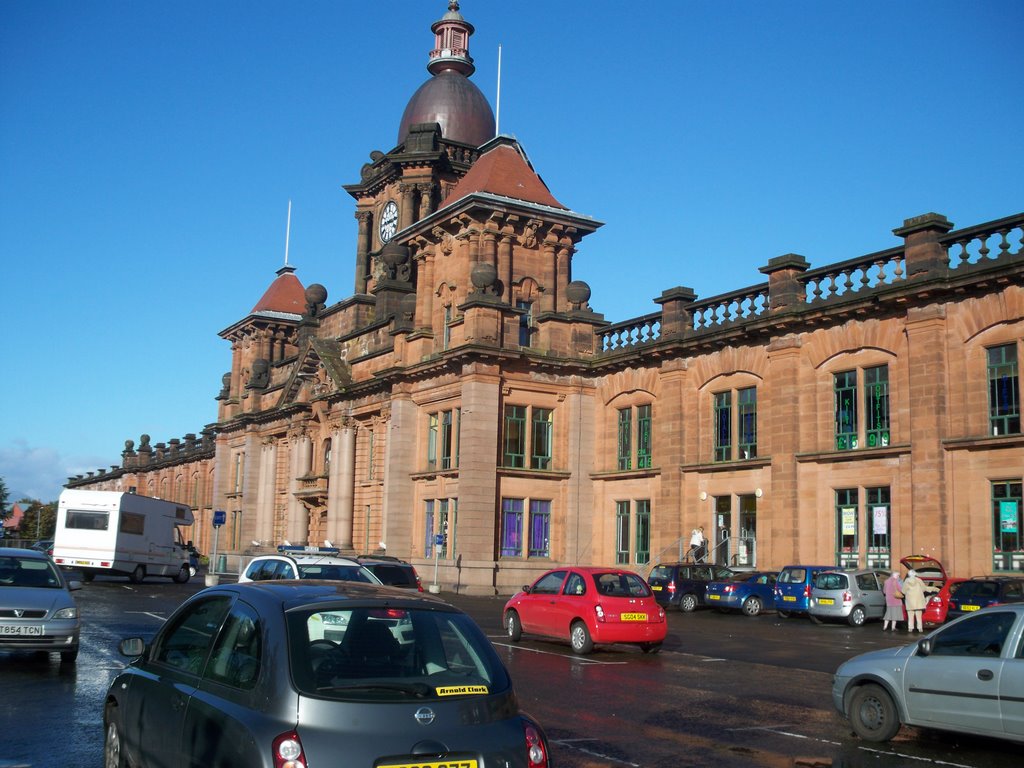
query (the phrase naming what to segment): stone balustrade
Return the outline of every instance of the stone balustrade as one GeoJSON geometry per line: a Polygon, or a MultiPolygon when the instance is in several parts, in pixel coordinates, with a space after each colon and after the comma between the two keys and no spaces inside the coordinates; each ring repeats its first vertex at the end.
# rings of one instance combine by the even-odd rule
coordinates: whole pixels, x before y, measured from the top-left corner
{"type": "Polygon", "coordinates": [[[670,289],[657,300],[663,311],[597,328],[599,354],[603,355],[651,344],[665,338],[691,338],[783,313],[791,314],[818,308],[826,304],[859,299],[919,278],[942,279],[969,269],[989,269],[998,264],[1010,265],[1024,254],[1024,213],[955,231],[944,216],[932,213],[906,220],[894,233],[905,240],[903,245],[814,269],[802,257],[791,253],[774,259],[761,271],[769,275],[770,281],[699,301],[689,288],[670,289]]]}

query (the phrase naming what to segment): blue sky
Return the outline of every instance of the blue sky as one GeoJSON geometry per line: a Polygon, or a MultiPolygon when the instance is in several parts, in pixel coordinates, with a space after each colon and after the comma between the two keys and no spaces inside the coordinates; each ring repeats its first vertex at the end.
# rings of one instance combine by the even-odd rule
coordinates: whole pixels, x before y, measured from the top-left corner
{"type": "MultiPolygon", "coordinates": [[[[303,284],[323,283],[331,305],[352,292],[355,238],[354,204],[341,185],[355,182],[371,151],[394,148],[405,102],[425,79],[432,23],[446,12],[446,0],[97,2],[90,0],[4,0],[0,5],[0,251],[3,266],[0,472],[12,496],[55,500],[67,476],[119,463],[124,441],[148,432],[155,444],[198,431],[214,420],[221,377],[230,367],[230,348],[216,334],[249,313],[283,262],[288,200],[293,203],[289,260],[303,284]]],[[[517,136],[555,197],[574,210],[607,223],[578,250],[573,275],[592,286],[591,306],[613,323],[651,312],[662,290],[684,284],[704,298],[762,282],[758,268],[784,252],[802,253],[814,267],[897,245],[891,230],[913,215],[936,210],[965,227],[1021,211],[1024,170],[1022,4],[1016,0],[808,2],[622,2],[618,0],[462,0],[462,13],[478,30],[471,40],[478,86],[495,104],[498,50],[502,46],[500,130],[517,136]]]]}

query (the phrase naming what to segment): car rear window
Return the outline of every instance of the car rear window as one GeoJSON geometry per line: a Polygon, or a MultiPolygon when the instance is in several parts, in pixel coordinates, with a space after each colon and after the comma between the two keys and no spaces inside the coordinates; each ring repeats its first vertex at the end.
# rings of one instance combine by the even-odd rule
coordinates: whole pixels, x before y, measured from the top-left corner
{"type": "Polygon", "coordinates": [[[300,579],[319,579],[349,581],[365,583],[377,583],[368,577],[362,566],[354,565],[310,564],[305,565],[299,564],[300,579]]]}
{"type": "Polygon", "coordinates": [[[780,574],[777,581],[781,583],[805,583],[807,576],[807,571],[803,568],[789,568],[783,570],[780,574]]]}
{"type": "Polygon", "coordinates": [[[631,573],[596,573],[593,577],[598,593],[614,597],[643,597],[650,596],[651,592],[647,584],[641,576],[631,573]]]}
{"type": "Polygon", "coordinates": [[[672,568],[669,566],[659,565],[652,569],[650,576],[650,580],[670,580],[672,576],[672,568]]]}
{"type": "Polygon", "coordinates": [[[957,596],[960,600],[975,598],[993,598],[997,596],[998,592],[998,583],[990,581],[983,581],[981,582],[965,582],[957,592],[957,596]]]}
{"type": "Polygon", "coordinates": [[[412,569],[407,567],[403,567],[399,565],[387,563],[369,563],[363,565],[372,572],[386,585],[415,586],[415,580],[412,574],[412,569]]]}
{"type": "Polygon", "coordinates": [[[848,586],[848,579],[845,574],[830,572],[820,572],[814,576],[814,587],[818,589],[827,590],[835,590],[846,589],[848,586]]]}
{"type": "Polygon", "coordinates": [[[506,672],[488,640],[468,616],[459,612],[412,608],[378,607],[324,607],[318,606],[291,610],[287,617],[291,666],[297,688],[304,694],[331,699],[416,702],[456,696],[476,696],[509,690],[510,683],[506,672]]]}

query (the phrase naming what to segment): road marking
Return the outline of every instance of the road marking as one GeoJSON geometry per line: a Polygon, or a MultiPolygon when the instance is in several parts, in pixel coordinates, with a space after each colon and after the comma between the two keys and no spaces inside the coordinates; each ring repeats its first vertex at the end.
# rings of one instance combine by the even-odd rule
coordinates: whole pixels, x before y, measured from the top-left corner
{"type": "MultiPolygon", "coordinates": [[[[858,745],[857,749],[871,754],[875,756],[891,756],[939,766],[948,766],[952,768],[979,768],[981,767],[912,755],[893,750],[882,750],[858,745]]],[[[842,742],[838,742],[777,729],[772,727],[764,727],[760,728],[746,728],[728,729],[732,731],[755,730],[762,730],[784,736],[827,744],[833,746],[842,746],[842,742]]]]}
{"type": "MultiPolygon", "coordinates": [[[[547,656],[560,656],[563,658],[569,658],[576,662],[581,662],[584,664],[601,664],[611,666],[629,664],[629,662],[604,662],[599,658],[587,658],[583,656],[570,655],[552,650],[540,650],[536,648],[528,648],[512,643],[497,643],[492,641],[491,645],[497,645],[503,648],[511,648],[514,650],[523,650],[529,653],[541,653],[547,656]]],[[[504,635],[499,636],[504,638],[504,635]]]]}
{"type": "Polygon", "coordinates": [[[164,616],[152,612],[146,611],[125,611],[126,614],[139,614],[148,616],[162,622],[166,620],[164,616]]]}
{"type": "Polygon", "coordinates": [[[554,743],[567,748],[590,756],[635,768],[640,768],[640,764],[619,759],[584,747],[576,746],[576,742],[594,741],[594,739],[566,739],[562,740],[550,740],[554,743]]]}

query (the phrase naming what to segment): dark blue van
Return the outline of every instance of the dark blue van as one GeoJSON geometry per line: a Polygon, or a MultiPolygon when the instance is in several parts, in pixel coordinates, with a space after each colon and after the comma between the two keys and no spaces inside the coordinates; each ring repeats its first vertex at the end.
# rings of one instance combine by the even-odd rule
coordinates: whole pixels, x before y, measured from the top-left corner
{"type": "Polygon", "coordinates": [[[787,618],[793,614],[807,614],[812,585],[815,574],[828,570],[835,570],[836,566],[828,565],[788,565],[780,571],[774,587],[774,606],[778,615],[783,618],[787,618]]]}

